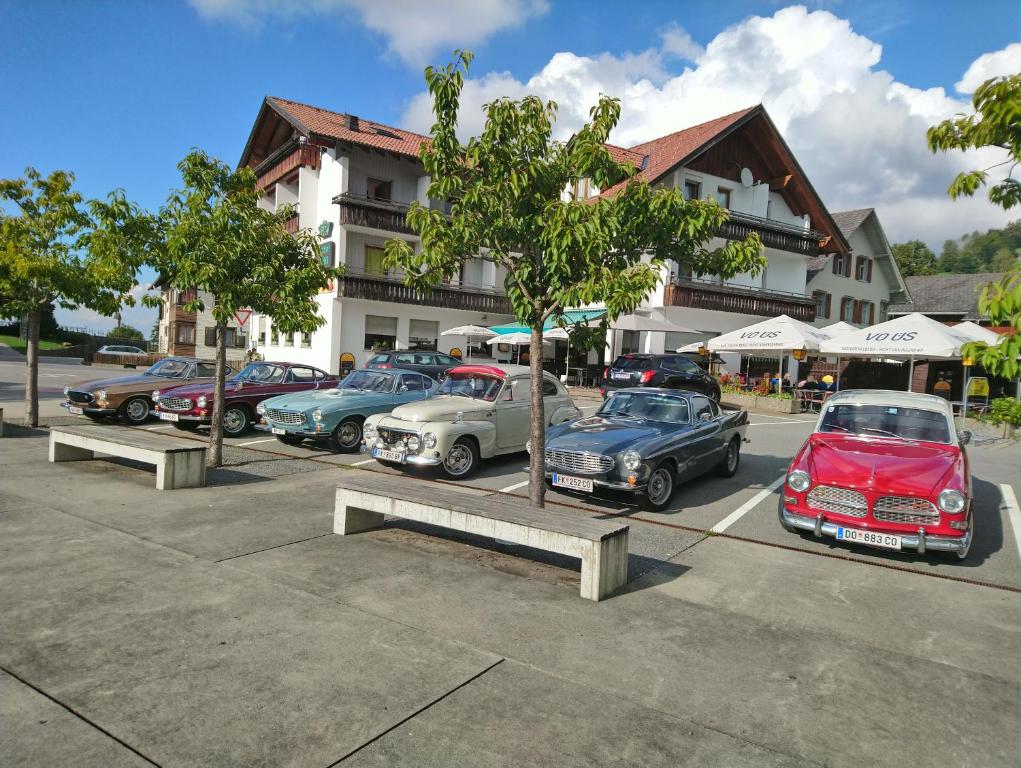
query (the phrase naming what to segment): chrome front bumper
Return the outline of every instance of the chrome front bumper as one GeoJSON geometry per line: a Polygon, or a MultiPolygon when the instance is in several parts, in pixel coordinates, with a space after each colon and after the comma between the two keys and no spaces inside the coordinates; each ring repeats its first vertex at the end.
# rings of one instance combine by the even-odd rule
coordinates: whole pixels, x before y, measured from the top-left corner
{"type": "Polygon", "coordinates": [[[325,440],[329,438],[329,433],[317,432],[313,430],[302,429],[296,430],[292,430],[285,426],[276,427],[273,425],[259,423],[254,425],[253,428],[258,431],[269,432],[274,428],[283,429],[286,436],[300,436],[307,439],[318,439],[325,440]]]}
{"type": "Polygon", "coordinates": [[[113,408],[103,408],[91,407],[83,405],[79,405],[74,403],[68,403],[67,401],[60,403],[61,407],[68,409],[72,407],[82,408],[83,414],[102,415],[114,415],[117,413],[117,409],[113,408]]]}
{"type": "MultiPolygon", "coordinates": [[[[925,534],[921,529],[915,534],[894,532],[887,533],[901,537],[902,549],[914,549],[920,554],[924,554],[928,551],[953,552],[962,552],[968,549],[973,532],[970,527],[961,537],[951,537],[925,534]]],[[[825,520],[821,514],[814,518],[810,518],[788,512],[784,506],[781,513],[784,523],[797,529],[812,532],[818,537],[823,536],[836,537],[838,528],[856,528],[856,526],[839,524],[825,520]]]]}
{"type": "MultiPolygon", "coordinates": [[[[403,462],[400,463],[416,466],[425,466],[432,467],[442,465],[443,459],[437,456],[425,456],[416,454],[406,455],[403,462]]],[[[361,450],[362,453],[372,458],[372,448],[363,443],[361,450]]]]}
{"type": "MultiPolygon", "coordinates": [[[[614,481],[587,477],[580,474],[573,474],[569,472],[564,472],[574,477],[579,477],[585,479],[591,479],[595,488],[617,491],[643,491],[646,487],[647,483],[643,481],[632,485],[624,481],[614,481]]],[[[554,470],[545,469],[545,478],[551,482],[554,470]]],[[[571,491],[572,489],[557,487],[561,490],[571,491]]],[[[584,493],[584,491],[578,491],[577,492],[584,493]]]]}

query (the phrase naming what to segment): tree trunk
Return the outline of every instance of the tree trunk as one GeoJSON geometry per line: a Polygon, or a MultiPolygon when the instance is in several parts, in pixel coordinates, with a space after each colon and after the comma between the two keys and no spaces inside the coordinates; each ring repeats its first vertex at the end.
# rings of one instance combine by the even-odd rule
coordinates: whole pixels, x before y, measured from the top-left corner
{"type": "Polygon", "coordinates": [[[213,406],[212,410],[210,432],[210,441],[207,464],[211,467],[220,467],[223,462],[223,426],[226,362],[226,323],[217,322],[216,329],[216,357],[213,406]]]}
{"type": "Polygon", "coordinates": [[[529,353],[531,373],[531,425],[530,429],[531,449],[529,468],[529,501],[531,506],[540,508],[544,506],[545,487],[545,466],[544,457],[545,435],[545,419],[543,393],[543,332],[541,327],[531,329],[531,343],[529,353]]]}
{"type": "Polygon", "coordinates": [[[27,346],[26,351],[26,367],[25,406],[24,425],[33,428],[38,426],[38,362],[41,310],[37,307],[27,314],[25,318],[27,326],[26,333],[27,346]]]}

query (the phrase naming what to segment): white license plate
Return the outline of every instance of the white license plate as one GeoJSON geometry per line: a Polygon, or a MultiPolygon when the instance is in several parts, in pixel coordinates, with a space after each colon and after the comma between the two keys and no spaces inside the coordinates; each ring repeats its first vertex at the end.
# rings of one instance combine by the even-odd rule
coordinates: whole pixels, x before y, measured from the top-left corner
{"type": "Polygon", "coordinates": [[[856,529],[838,527],[836,539],[844,541],[849,541],[875,547],[893,550],[902,550],[902,540],[900,536],[856,529]]]}
{"type": "Polygon", "coordinates": [[[160,419],[164,421],[177,422],[179,421],[179,415],[176,413],[171,413],[160,411],[158,415],[160,419]]]}
{"type": "Polygon", "coordinates": [[[271,433],[275,435],[285,435],[288,433],[283,428],[275,427],[271,427],[271,433]]]}
{"type": "Polygon", "coordinates": [[[82,407],[74,406],[69,406],[68,409],[69,413],[76,415],[83,415],[84,411],[82,407]]]}
{"type": "Polygon", "coordinates": [[[559,487],[588,492],[593,492],[594,486],[592,479],[581,478],[570,476],[566,476],[554,473],[552,477],[552,485],[559,487]]]}
{"type": "Polygon", "coordinates": [[[379,448],[374,448],[372,452],[373,458],[399,463],[403,463],[404,459],[404,452],[400,450],[390,450],[379,448]]]}
{"type": "Polygon", "coordinates": [[[625,379],[630,379],[631,377],[630,373],[626,372],[618,371],[614,371],[610,373],[612,379],[620,380],[625,379]]]}

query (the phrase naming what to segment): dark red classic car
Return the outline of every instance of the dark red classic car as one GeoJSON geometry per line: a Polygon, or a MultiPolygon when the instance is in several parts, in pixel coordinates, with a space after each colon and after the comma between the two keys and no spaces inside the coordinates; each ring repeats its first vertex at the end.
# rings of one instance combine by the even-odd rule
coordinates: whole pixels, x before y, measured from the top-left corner
{"type": "MultiPolygon", "coordinates": [[[[278,395],[335,386],[338,378],[312,366],[282,362],[252,362],[226,381],[224,409],[224,434],[240,435],[256,420],[256,407],[262,400],[278,395]]],[[[152,393],[155,414],[162,420],[173,423],[177,428],[190,431],[211,422],[215,386],[210,382],[157,390],[152,393]]]]}
{"type": "Polygon", "coordinates": [[[957,432],[949,401],[927,394],[872,390],[850,390],[837,393],[826,402],[815,430],[791,462],[779,504],[779,523],[788,531],[806,531],[846,542],[890,550],[915,550],[921,554],[931,551],[952,553],[962,560],[970,550],[974,533],[970,468],[964,447],[971,439],[969,431],[957,432]]]}

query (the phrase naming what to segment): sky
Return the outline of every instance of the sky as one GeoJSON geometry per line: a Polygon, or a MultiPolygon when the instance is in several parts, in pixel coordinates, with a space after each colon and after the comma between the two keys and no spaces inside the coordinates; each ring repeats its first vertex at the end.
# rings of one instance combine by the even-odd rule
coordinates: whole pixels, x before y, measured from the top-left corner
{"type": "MultiPolygon", "coordinates": [[[[431,123],[423,66],[446,63],[456,48],[469,48],[477,54],[464,93],[462,128],[466,135],[481,124],[481,105],[494,98],[535,93],[559,103],[558,135],[570,136],[602,92],[622,98],[622,115],[613,142],[628,146],[758,103],[764,104],[830,211],[875,206],[891,243],[920,238],[938,252],[944,240],[1006,224],[1010,217],[981,197],[950,202],[944,192],[956,172],[1001,160],[986,153],[934,157],[925,147],[925,128],[969,107],[970,92],[987,77],[1021,71],[1021,3],[1016,0],[831,0],[798,5],[768,0],[633,0],[629,3],[563,0],[5,0],[0,1],[0,101],[5,107],[0,127],[0,178],[18,177],[28,165],[47,173],[60,168],[75,173],[78,189],[89,199],[120,188],[139,205],[156,210],[180,181],[175,164],[194,146],[236,164],[265,94],[280,96],[426,133],[431,123]]],[[[64,325],[109,330],[114,321],[83,309],[57,311],[64,325]]],[[[126,309],[123,320],[148,333],[155,319],[152,309],[126,309]]]]}

